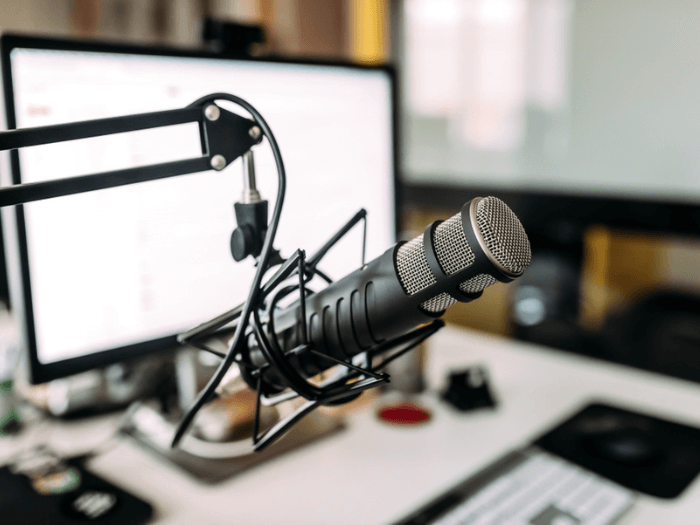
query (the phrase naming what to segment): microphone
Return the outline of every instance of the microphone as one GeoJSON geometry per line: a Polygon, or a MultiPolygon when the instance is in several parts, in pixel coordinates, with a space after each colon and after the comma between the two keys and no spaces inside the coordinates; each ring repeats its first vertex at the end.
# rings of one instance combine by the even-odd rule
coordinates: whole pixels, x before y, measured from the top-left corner
{"type": "Polygon", "coordinates": [[[448,307],[458,302],[468,302],[481,296],[484,289],[498,282],[510,282],[520,276],[531,262],[530,243],[520,221],[509,207],[497,197],[473,198],[460,212],[445,221],[437,221],[428,226],[423,234],[405,243],[399,243],[372,261],[322,290],[306,297],[305,307],[298,301],[282,309],[276,309],[274,299],[261,323],[265,333],[249,333],[241,353],[240,373],[252,389],[258,387],[266,396],[276,394],[289,387],[288,374],[279,368],[288,366],[307,380],[340,362],[352,362],[353,357],[367,352],[441,316],[448,307]],[[285,360],[272,363],[259,344],[260,337],[266,338],[285,360]],[[314,351],[297,354],[292,351],[305,341],[305,334],[314,351]]]}

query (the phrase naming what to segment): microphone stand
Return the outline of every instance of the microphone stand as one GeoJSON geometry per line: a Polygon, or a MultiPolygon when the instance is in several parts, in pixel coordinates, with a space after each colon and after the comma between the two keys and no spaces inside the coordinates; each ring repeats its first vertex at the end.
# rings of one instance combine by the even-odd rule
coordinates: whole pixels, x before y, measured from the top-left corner
{"type": "Polygon", "coordinates": [[[317,268],[324,255],[360,220],[364,221],[362,265],[365,261],[366,231],[366,212],[362,209],[342,227],[317,253],[306,261],[304,250],[298,250],[286,261],[273,246],[285,192],[286,180],[282,158],[271,130],[260,114],[246,101],[229,94],[218,93],[206,96],[181,109],[0,132],[0,151],[195,122],[199,123],[199,135],[203,155],[196,158],[42,182],[19,184],[18,173],[13,174],[15,185],[0,189],[0,207],[8,206],[212,170],[220,171],[239,157],[243,156],[244,188],[242,200],[234,205],[238,225],[231,237],[232,256],[238,261],[250,255],[256,259],[257,269],[246,302],[203,324],[178,336],[178,342],[214,353],[223,359],[219,368],[182,419],[172,441],[173,448],[178,444],[200,408],[213,398],[230,365],[236,363],[257,387],[256,415],[253,434],[254,450],[260,451],[285,433],[300,419],[318,406],[341,404],[357,398],[363,391],[388,382],[389,374],[378,372],[384,366],[413,348],[445,324],[439,320],[369,349],[351,362],[338,360],[315,350],[309,341],[306,326],[302,325],[303,341],[297,348],[284,352],[277,341],[270,341],[262,325],[259,310],[270,298],[269,312],[283,298],[298,290],[303,313],[308,292],[305,285],[315,274],[331,284],[331,279],[317,268]],[[261,198],[256,186],[252,148],[262,141],[263,135],[267,138],[276,161],[279,180],[278,193],[271,221],[267,224],[267,202],[261,198]],[[310,352],[341,366],[336,375],[318,385],[309,382],[287,363],[288,356],[310,352]],[[272,406],[299,396],[307,401],[260,436],[260,405],[272,406]],[[254,368],[243,361],[242,348],[249,323],[268,362],[264,368],[254,368]],[[261,371],[268,366],[276,366],[290,389],[270,398],[263,393],[261,371]],[[235,320],[234,333],[227,353],[223,354],[204,345],[199,339],[215,334],[235,320]],[[254,116],[253,121],[225,110],[216,104],[215,100],[225,100],[238,104],[254,116]],[[376,365],[371,364],[374,357],[393,349],[399,350],[376,365]],[[286,279],[297,275],[298,285],[279,288],[286,279]],[[277,273],[263,284],[263,277],[267,270],[278,265],[277,273]]]}
{"type": "Polygon", "coordinates": [[[255,122],[225,110],[213,103],[189,105],[181,109],[47,126],[6,131],[0,132],[0,151],[8,150],[122,133],[197,122],[202,150],[202,156],[184,160],[42,182],[20,184],[15,173],[14,186],[0,188],[0,207],[93,191],[211,170],[221,171],[229,164],[261,142],[262,136],[260,128],[255,122]]]}

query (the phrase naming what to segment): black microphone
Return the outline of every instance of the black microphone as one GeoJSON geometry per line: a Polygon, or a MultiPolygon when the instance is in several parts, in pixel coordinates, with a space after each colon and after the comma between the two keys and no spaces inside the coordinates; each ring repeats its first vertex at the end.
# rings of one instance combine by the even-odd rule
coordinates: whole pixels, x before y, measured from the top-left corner
{"type": "Polygon", "coordinates": [[[342,361],[349,362],[356,356],[379,346],[441,316],[448,307],[458,302],[467,302],[479,297],[485,288],[498,282],[510,282],[522,274],[531,261],[531,250],[528,238],[519,220],[504,202],[494,197],[476,198],[464,205],[461,212],[445,221],[437,221],[428,226],[423,234],[406,243],[399,243],[372,261],[321,291],[307,296],[304,308],[297,302],[283,309],[273,310],[262,323],[266,334],[249,333],[242,357],[241,374],[253,389],[261,379],[261,392],[267,395],[279,393],[289,386],[278,366],[269,361],[257,342],[260,337],[265,337],[285,356],[284,365],[291,367],[304,378],[310,378],[342,361]],[[297,355],[290,351],[304,342],[302,323],[306,323],[307,337],[315,352],[297,355]],[[260,377],[250,375],[252,369],[259,369],[260,377]]]}

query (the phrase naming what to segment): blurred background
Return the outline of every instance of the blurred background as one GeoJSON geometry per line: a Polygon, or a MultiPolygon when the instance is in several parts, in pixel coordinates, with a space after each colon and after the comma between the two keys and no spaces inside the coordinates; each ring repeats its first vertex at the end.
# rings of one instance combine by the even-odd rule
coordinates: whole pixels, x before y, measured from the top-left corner
{"type": "MultiPolygon", "coordinates": [[[[295,223],[300,217],[331,230],[323,205],[344,218],[347,206],[368,208],[368,252],[380,245],[388,249],[394,226],[391,181],[397,167],[397,237],[414,239],[431,221],[452,217],[475,196],[502,198],[521,220],[532,245],[532,263],[522,277],[507,285],[497,282],[471,303],[457,303],[442,316],[450,324],[481,333],[444,329],[432,342],[390,364],[392,383],[343,406],[321,407],[261,455],[249,453],[258,399],[240,377],[227,378],[219,398],[203,407],[182,448],[170,449],[175,424],[203,388],[220,362],[206,352],[164,346],[161,334],[145,330],[132,346],[104,344],[123,311],[149,330],[161,318],[180,322],[171,312],[229,308],[240,280],[229,286],[223,278],[239,279],[230,266],[204,264],[220,252],[195,249],[172,233],[185,230],[211,247],[202,232],[212,233],[219,223],[229,238],[231,192],[156,188],[132,201],[158,218],[162,203],[169,219],[152,221],[158,234],[137,236],[151,260],[144,271],[111,255],[128,216],[89,198],[88,213],[65,201],[63,210],[34,215],[50,226],[33,258],[44,263],[44,324],[56,328],[55,335],[97,335],[96,348],[43,362],[33,338],[32,305],[10,305],[4,259],[13,266],[15,251],[9,241],[7,258],[0,242],[0,450],[13,463],[21,454],[65,442],[89,451],[106,476],[157,502],[157,512],[169,522],[188,523],[221,512],[212,523],[229,522],[231,513],[258,518],[258,513],[309,507],[308,522],[390,517],[421,499],[443,492],[447,481],[477,470],[543,431],[576,405],[594,398],[699,426],[695,398],[700,381],[700,0],[2,0],[0,32],[143,46],[167,61],[131,62],[116,67],[101,53],[74,70],[37,46],[42,61],[27,61],[29,75],[21,75],[22,52],[3,65],[14,62],[15,84],[3,69],[5,95],[28,78],[30,101],[42,100],[44,85],[56,106],[25,104],[25,125],[55,117],[44,107],[62,107],[61,116],[112,115],[124,108],[182,107],[219,82],[266,114],[258,99],[279,114],[283,127],[270,119],[290,170],[280,239],[286,226],[300,236],[306,250],[324,238],[295,223]],[[125,445],[108,454],[125,432],[206,483],[218,483],[259,463],[346,429],[346,439],[308,447],[318,455],[304,472],[305,455],[260,471],[224,492],[167,475],[159,458],[153,464],[125,445]],[[390,68],[326,67],[353,73],[327,76],[265,76],[272,72],[235,59],[248,56],[316,60],[330,64],[390,65],[390,68]],[[127,298],[157,297],[165,307],[141,310],[118,303],[123,280],[139,283],[127,298]],[[29,340],[30,363],[49,376],[25,385],[18,347],[29,340]],[[238,69],[198,68],[204,55],[246,64],[238,69]],[[223,210],[203,227],[181,212],[223,210]],[[186,277],[206,276],[217,293],[185,285],[186,277]],[[400,431],[383,423],[431,423],[418,431],[400,431]],[[195,258],[160,247],[163,239],[186,246],[195,258]],[[63,301],[88,288],[90,299],[66,308],[63,301]],[[85,311],[106,322],[83,331],[85,311]],[[642,369],[689,381],[669,381],[631,368],[642,369]],[[89,225],[93,237],[82,236],[75,226],[89,225]],[[102,258],[80,258],[72,250],[99,254],[102,258]],[[350,473],[346,485],[338,484],[339,473],[350,473]],[[360,71],[378,76],[352,79],[360,71]],[[513,344],[516,339],[547,347],[513,344]],[[571,359],[571,352],[596,359],[571,359]]],[[[580,427],[588,442],[559,438],[573,448],[620,449],[604,457],[634,468],[662,464],[692,466],[696,439],[660,426],[665,449],[606,416],[580,427]]],[[[686,511],[660,501],[643,501],[642,512],[658,510],[647,522],[684,522],[698,514],[699,497],[686,498],[686,511]]],[[[262,427],[268,428],[302,405],[302,399],[262,410],[262,427]]],[[[256,157],[261,193],[270,200],[272,158],[269,150],[256,157]]],[[[125,158],[117,148],[67,155],[70,160],[125,158]]],[[[170,140],[136,141],[139,155],[156,144],[186,155],[170,140]]],[[[39,175],[59,176],[65,163],[49,155],[39,175]]],[[[328,267],[330,275],[358,262],[341,251],[328,267]]],[[[649,479],[666,486],[666,478],[648,470],[649,479]]],[[[30,288],[28,263],[22,283],[26,295],[30,288]]],[[[214,351],[227,352],[226,335],[214,351]]],[[[5,105],[12,126],[11,94],[5,105]]]]}
{"type": "Polygon", "coordinates": [[[0,15],[1,31],[191,48],[207,46],[202,37],[203,21],[208,18],[259,27],[265,40],[251,46],[250,53],[395,65],[400,83],[400,213],[403,238],[410,238],[432,220],[451,216],[472,196],[489,194],[502,197],[523,221],[533,243],[534,259],[528,274],[512,286],[493,286],[477,303],[457,305],[447,312],[448,321],[487,332],[519,338],[700,381],[700,369],[692,366],[700,346],[700,162],[700,68],[696,67],[700,50],[700,3],[678,0],[55,0],[5,0],[0,15]]]}

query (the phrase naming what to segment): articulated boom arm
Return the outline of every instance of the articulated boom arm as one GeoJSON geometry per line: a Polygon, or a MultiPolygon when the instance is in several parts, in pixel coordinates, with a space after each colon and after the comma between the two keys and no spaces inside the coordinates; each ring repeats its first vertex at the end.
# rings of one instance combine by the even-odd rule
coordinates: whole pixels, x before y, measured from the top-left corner
{"type": "Polygon", "coordinates": [[[164,163],[42,182],[19,184],[0,189],[0,207],[143,182],[210,170],[221,170],[248,151],[262,140],[261,130],[254,121],[225,110],[210,101],[213,96],[204,97],[205,102],[193,104],[180,109],[55,125],[0,132],[0,151],[61,142],[196,122],[199,126],[202,156],[194,158],[164,163]]]}

